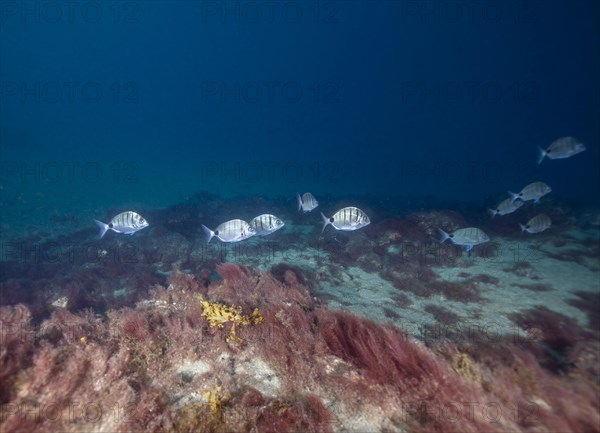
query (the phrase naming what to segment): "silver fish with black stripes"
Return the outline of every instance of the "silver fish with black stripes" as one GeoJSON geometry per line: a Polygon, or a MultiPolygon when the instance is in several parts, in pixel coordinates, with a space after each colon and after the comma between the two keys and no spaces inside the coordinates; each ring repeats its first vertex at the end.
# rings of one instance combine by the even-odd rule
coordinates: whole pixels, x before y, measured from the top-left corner
{"type": "Polygon", "coordinates": [[[550,227],[552,223],[550,217],[545,214],[539,214],[530,219],[525,225],[519,224],[522,232],[535,233],[539,233],[544,231],[550,227]]]}
{"type": "Polygon", "coordinates": [[[440,243],[442,243],[449,239],[456,245],[464,246],[466,251],[468,252],[472,250],[473,246],[482,244],[488,242],[490,239],[488,235],[479,228],[471,227],[458,229],[449,234],[440,228],[438,230],[441,236],[440,243]]]}
{"type": "Polygon", "coordinates": [[[346,207],[339,210],[332,216],[328,218],[322,212],[321,214],[323,221],[322,233],[328,225],[332,225],[336,230],[349,231],[357,230],[370,224],[370,220],[367,214],[357,207],[346,207]]]}
{"type": "Polygon", "coordinates": [[[142,216],[135,212],[131,211],[127,211],[119,214],[112,218],[108,224],[102,222],[97,220],[94,220],[100,229],[99,236],[101,239],[109,229],[116,232],[131,235],[149,225],[147,221],[142,216]]]}
{"type": "Polygon", "coordinates": [[[315,209],[319,204],[315,197],[309,192],[305,192],[301,197],[299,193],[297,195],[297,199],[298,211],[302,210],[304,212],[309,212],[315,209]]]}
{"type": "Polygon", "coordinates": [[[220,224],[214,231],[203,225],[201,225],[207,237],[206,243],[208,244],[214,236],[215,237],[224,243],[229,243],[238,242],[250,238],[256,234],[255,230],[246,221],[239,219],[234,219],[220,224]]]}
{"type": "Polygon", "coordinates": [[[537,163],[540,164],[546,156],[550,159],[564,159],[580,153],[586,150],[586,146],[577,139],[573,137],[568,136],[566,137],[562,137],[556,140],[546,149],[539,148],[539,155],[537,163]]]}
{"type": "Polygon", "coordinates": [[[532,200],[536,203],[538,203],[540,198],[551,192],[552,190],[548,185],[543,182],[538,182],[531,183],[526,186],[518,193],[516,193],[509,191],[512,201],[519,199],[523,201],[527,201],[532,200]]]}
{"type": "Polygon", "coordinates": [[[520,200],[512,200],[512,198],[508,198],[499,203],[494,209],[488,208],[488,212],[489,212],[492,218],[497,215],[503,216],[514,212],[522,206],[524,202],[520,200]]]}
{"type": "Polygon", "coordinates": [[[280,229],[285,225],[283,221],[274,215],[270,214],[262,214],[252,219],[249,224],[255,231],[257,236],[265,236],[270,234],[280,229]]]}

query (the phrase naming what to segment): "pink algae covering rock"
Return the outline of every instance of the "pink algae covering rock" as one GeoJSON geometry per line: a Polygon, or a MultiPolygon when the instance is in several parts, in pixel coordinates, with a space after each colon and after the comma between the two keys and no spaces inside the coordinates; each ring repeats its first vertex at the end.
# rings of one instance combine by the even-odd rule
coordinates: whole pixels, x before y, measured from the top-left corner
{"type": "MultiPolygon", "coordinates": [[[[599,414],[594,405],[598,390],[588,381],[558,377],[540,366],[527,348],[508,342],[496,353],[492,345],[481,345],[481,351],[464,355],[449,344],[433,351],[391,325],[382,326],[353,315],[324,309],[302,282],[307,277],[290,268],[279,269],[276,275],[226,263],[216,269],[223,279],[207,285],[181,274],[172,275],[167,288],[157,286],[149,290],[150,298],[139,302],[136,307],[109,311],[105,318],[84,311],[77,314],[58,309],[44,325],[45,333],[30,322],[27,307],[4,307],[0,312],[3,328],[20,324],[30,338],[20,339],[12,333],[2,340],[0,386],[2,393],[0,428],[3,432],[35,431],[325,431],[347,430],[432,432],[557,431],[592,431],[599,414]],[[237,331],[244,344],[226,342],[230,329],[210,328],[199,303],[199,296],[211,302],[241,307],[242,314],[249,314],[257,307],[265,320],[262,324],[242,327],[237,331]],[[455,359],[460,356],[463,368],[455,369],[455,359]]],[[[584,368],[589,369],[589,351],[579,350],[584,368]]]]}

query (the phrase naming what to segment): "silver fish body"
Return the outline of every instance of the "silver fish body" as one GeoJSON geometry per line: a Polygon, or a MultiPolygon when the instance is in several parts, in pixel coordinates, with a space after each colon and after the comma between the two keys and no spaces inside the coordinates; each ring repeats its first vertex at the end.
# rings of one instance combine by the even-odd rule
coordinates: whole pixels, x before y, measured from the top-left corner
{"type": "Polygon", "coordinates": [[[509,192],[513,201],[519,199],[523,201],[533,200],[536,204],[540,198],[551,192],[552,190],[548,185],[543,182],[534,182],[527,185],[518,193],[509,192]]]}
{"type": "Polygon", "coordinates": [[[110,222],[106,224],[98,220],[94,220],[100,229],[99,235],[101,239],[109,229],[116,232],[131,235],[149,225],[147,221],[142,216],[135,212],[131,211],[127,211],[119,214],[112,218],[110,222]]]}
{"type": "Polygon", "coordinates": [[[566,136],[568,137],[562,137],[554,141],[548,148],[544,150],[540,148],[540,152],[538,160],[539,165],[545,157],[552,159],[562,159],[570,157],[586,150],[586,146],[574,137],[566,136]]]}
{"type": "Polygon", "coordinates": [[[488,235],[479,228],[471,227],[456,230],[450,234],[441,229],[438,229],[441,235],[441,243],[449,239],[456,245],[464,246],[467,251],[472,251],[473,246],[482,244],[488,242],[490,239],[488,235]]]}
{"type": "Polygon", "coordinates": [[[273,215],[269,214],[263,214],[256,217],[249,222],[249,224],[255,231],[257,236],[265,236],[270,234],[280,229],[285,225],[283,221],[277,217],[273,215]]]}
{"type": "Polygon", "coordinates": [[[545,214],[539,214],[529,220],[525,225],[519,224],[522,232],[526,231],[529,233],[539,233],[544,231],[550,227],[552,223],[550,218],[545,214]]]}
{"type": "Polygon", "coordinates": [[[238,242],[250,238],[256,234],[255,230],[247,222],[240,219],[233,219],[219,225],[214,231],[203,225],[201,225],[207,237],[207,245],[213,237],[215,237],[223,242],[229,243],[238,242]]]}
{"type": "Polygon", "coordinates": [[[332,225],[336,230],[349,231],[357,230],[370,224],[370,219],[363,211],[355,207],[345,207],[345,208],[338,210],[333,216],[328,218],[322,212],[321,215],[323,220],[323,224],[322,233],[328,225],[332,225]]]}
{"type": "Polygon", "coordinates": [[[512,198],[508,198],[500,203],[493,209],[488,209],[488,211],[491,215],[493,217],[497,215],[503,216],[504,215],[510,214],[514,212],[522,206],[524,202],[520,200],[512,200],[512,198]]]}
{"type": "Polygon", "coordinates": [[[313,210],[318,206],[318,202],[314,196],[310,192],[306,192],[301,196],[297,193],[297,199],[298,211],[302,210],[304,212],[309,212],[313,210]]]}

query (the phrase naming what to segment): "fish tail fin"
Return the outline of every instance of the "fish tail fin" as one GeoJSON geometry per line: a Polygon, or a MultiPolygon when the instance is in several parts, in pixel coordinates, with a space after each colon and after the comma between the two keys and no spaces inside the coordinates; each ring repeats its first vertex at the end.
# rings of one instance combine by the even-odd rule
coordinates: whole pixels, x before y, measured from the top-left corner
{"type": "Polygon", "coordinates": [[[448,239],[450,238],[449,234],[445,232],[445,231],[440,228],[438,228],[438,231],[441,237],[440,242],[441,243],[442,243],[448,239]]]}
{"type": "Polygon", "coordinates": [[[202,225],[202,227],[207,239],[206,240],[206,244],[208,244],[214,236],[215,235],[213,231],[204,225],[202,225]]]}
{"type": "Polygon", "coordinates": [[[490,214],[491,218],[494,218],[497,213],[496,211],[490,208],[487,208],[487,212],[490,214]]]}
{"type": "Polygon", "coordinates": [[[108,230],[109,229],[109,225],[102,222],[94,219],[95,223],[98,225],[99,229],[99,238],[102,238],[108,230]]]}
{"type": "Polygon", "coordinates": [[[522,224],[519,223],[520,229],[521,227],[521,229],[522,234],[525,230],[526,232],[526,226],[522,224]]]}
{"type": "Polygon", "coordinates": [[[547,154],[545,150],[538,146],[538,155],[537,164],[540,164],[543,160],[547,154]]]}
{"type": "Polygon", "coordinates": [[[509,191],[508,192],[511,197],[512,201],[513,202],[519,198],[519,194],[509,191]]]}
{"type": "Polygon", "coordinates": [[[321,211],[321,215],[323,220],[323,224],[322,233],[323,233],[327,225],[331,224],[331,222],[321,211]]]}
{"type": "Polygon", "coordinates": [[[302,199],[299,193],[297,193],[297,204],[298,210],[299,212],[302,208],[302,199]]]}

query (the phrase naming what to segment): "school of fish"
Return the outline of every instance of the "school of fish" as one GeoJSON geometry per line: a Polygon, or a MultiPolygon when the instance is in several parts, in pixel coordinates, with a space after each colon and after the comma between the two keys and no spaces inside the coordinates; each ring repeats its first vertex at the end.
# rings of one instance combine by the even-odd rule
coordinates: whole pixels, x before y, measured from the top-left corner
{"type": "MultiPolygon", "coordinates": [[[[207,245],[214,237],[225,243],[239,242],[257,236],[268,236],[283,228],[286,224],[274,214],[260,214],[248,222],[237,218],[221,223],[213,230],[203,224],[201,225],[206,237],[207,245]]],[[[531,201],[535,204],[552,191],[551,187],[540,180],[524,186],[519,192],[508,192],[510,196],[493,208],[486,209],[492,217],[509,215],[520,209],[526,202],[531,201]]],[[[321,211],[323,224],[321,234],[330,224],[335,230],[352,231],[368,226],[371,221],[368,215],[357,207],[349,206],[338,210],[328,217],[321,211]]],[[[115,216],[107,223],[94,220],[99,228],[99,238],[103,238],[107,231],[111,230],[117,233],[131,235],[149,226],[147,220],[134,211],[125,211],[115,216]]],[[[563,159],[571,157],[586,150],[586,146],[574,137],[566,136],[555,140],[545,149],[539,148],[538,165],[546,158],[553,159],[563,159]]],[[[470,252],[474,246],[488,242],[491,238],[478,227],[457,228],[451,234],[438,227],[441,244],[449,239],[454,244],[464,246],[466,251],[470,252]]],[[[524,224],[519,223],[522,232],[532,233],[540,233],[551,227],[552,221],[548,215],[542,213],[533,217],[524,224]]],[[[297,210],[307,214],[318,207],[319,203],[312,193],[296,194],[297,210]]]]}

